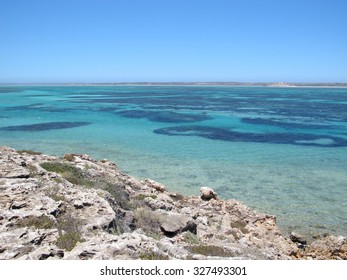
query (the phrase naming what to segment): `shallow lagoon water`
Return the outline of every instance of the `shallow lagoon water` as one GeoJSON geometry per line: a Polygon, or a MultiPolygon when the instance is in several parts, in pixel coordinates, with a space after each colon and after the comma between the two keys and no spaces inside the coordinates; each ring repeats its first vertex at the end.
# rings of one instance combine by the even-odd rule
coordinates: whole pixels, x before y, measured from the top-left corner
{"type": "Polygon", "coordinates": [[[149,177],[168,186],[169,190],[198,195],[202,185],[213,187],[221,197],[241,200],[253,209],[276,215],[279,224],[285,231],[294,230],[307,234],[330,233],[347,235],[347,89],[303,88],[156,86],[87,86],[83,87],[51,86],[1,86],[0,91],[0,144],[20,149],[30,149],[58,155],[70,152],[89,154],[96,158],[107,158],[116,162],[122,170],[140,179],[149,177]]]}

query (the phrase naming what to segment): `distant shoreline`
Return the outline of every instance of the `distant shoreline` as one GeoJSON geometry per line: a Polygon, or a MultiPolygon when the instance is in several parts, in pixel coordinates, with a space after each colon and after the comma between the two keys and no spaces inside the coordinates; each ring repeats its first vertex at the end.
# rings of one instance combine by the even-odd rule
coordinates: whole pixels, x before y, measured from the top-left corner
{"type": "Polygon", "coordinates": [[[347,83],[289,83],[283,82],[267,83],[263,82],[255,83],[228,82],[132,82],[98,83],[81,83],[77,82],[75,83],[0,83],[0,86],[229,86],[252,87],[263,87],[286,88],[343,88],[347,88],[347,83]]]}

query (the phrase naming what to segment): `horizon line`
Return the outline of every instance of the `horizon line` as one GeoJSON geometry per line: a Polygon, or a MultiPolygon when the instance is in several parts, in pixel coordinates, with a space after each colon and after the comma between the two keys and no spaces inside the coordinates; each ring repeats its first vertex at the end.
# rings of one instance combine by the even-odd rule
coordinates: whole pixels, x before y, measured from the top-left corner
{"type": "Polygon", "coordinates": [[[144,85],[161,85],[159,84],[168,85],[229,85],[268,85],[289,86],[312,85],[318,85],[322,86],[327,85],[340,85],[347,86],[347,82],[287,82],[283,81],[279,82],[248,82],[226,81],[163,81],[159,82],[155,81],[131,81],[109,82],[93,82],[76,81],[72,82],[0,82],[0,85],[129,85],[133,84],[144,85]]]}

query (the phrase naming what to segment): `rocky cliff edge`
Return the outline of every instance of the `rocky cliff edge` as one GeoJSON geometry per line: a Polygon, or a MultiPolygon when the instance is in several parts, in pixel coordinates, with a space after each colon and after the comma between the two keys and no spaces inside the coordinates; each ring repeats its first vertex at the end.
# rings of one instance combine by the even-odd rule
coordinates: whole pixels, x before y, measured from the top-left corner
{"type": "Polygon", "coordinates": [[[201,196],[185,196],[167,191],[166,187],[159,183],[149,179],[140,181],[121,172],[114,163],[107,160],[95,160],[87,155],[75,154],[67,154],[62,158],[44,155],[30,151],[19,151],[6,147],[0,147],[0,259],[168,259],[347,259],[347,243],[345,237],[327,236],[309,244],[301,237],[294,234],[286,236],[277,228],[275,216],[259,213],[252,210],[239,201],[219,199],[216,193],[210,188],[201,188],[201,196]]]}

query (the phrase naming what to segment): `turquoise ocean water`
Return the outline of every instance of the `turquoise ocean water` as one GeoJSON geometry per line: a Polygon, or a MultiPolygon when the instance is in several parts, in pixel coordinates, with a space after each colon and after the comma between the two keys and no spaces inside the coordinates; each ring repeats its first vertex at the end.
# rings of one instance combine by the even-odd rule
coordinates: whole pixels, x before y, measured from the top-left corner
{"type": "Polygon", "coordinates": [[[306,234],[329,233],[347,235],[347,88],[280,88],[258,87],[164,86],[0,86],[0,144],[20,149],[30,149],[56,155],[67,153],[86,153],[98,159],[105,158],[115,161],[122,170],[140,179],[151,178],[164,184],[172,191],[198,195],[200,186],[210,186],[222,197],[236,199],[259,211],[276,215],[280,227],[286,231],[295,230],[306,234]]]}

